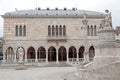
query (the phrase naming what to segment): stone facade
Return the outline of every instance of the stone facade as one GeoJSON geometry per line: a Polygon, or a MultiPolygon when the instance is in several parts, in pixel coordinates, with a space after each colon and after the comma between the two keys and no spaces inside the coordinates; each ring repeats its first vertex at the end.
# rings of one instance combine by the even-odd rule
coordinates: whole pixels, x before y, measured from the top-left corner
{"type": "MultiPolygon", "coordinates": [[[[4,43],[3,48],[4,62],[18,62],[19,57],[18,55],[18,51],[17,51],[21,46],[24,50],[24,62],[38,62],[45,61],[47,62],[56,61],[57,63],[61,61],[67,61],[65,62],[76,61],[81,61],[81,58],[85,58],[85,54],[83,53],[89,53],[89,58],[91,58],[93,59],[95,52],[95,47],[93,46],[96,46],[98,38],[97,34],[98,30],[101,26],[102,25],[102,21],[105,17],[105,13],[96,12],[92,11],[78,10],[70,10],[72,9],[65,10],[59,9],[61,10],[57,10],[51,9],[53,10],[46,10],[43,9],[39,10],[25,10],[17,11],[6,13],[3,15],[2,16],[4,20],[4,31],[3,36],[4,43]],[[49,33],[48,28],[50,26],[55,28],[50,30],[54,30],[54,34],[56,35],[48,35],[49,33]],[[23,29],[21,33],[19,32],[20,26],[22,27],[25,26],[25,32],[23,29]],[[62,26],[62,34],[60,33],[60,26],[62,26]],[[16,25],[19,29],[17,31],[18,31],[18,35],[16,31],[16,25]],[[58,35],[56,31],[57,31],[56,25],[57,26],[58,26],[58,35]],[[63,28],[65,25],[65,30],[63,28]],[[65,32],[65,35],[63,35],[64,33],[65,32]],[[23,35],[24,33],[24,36],[20,36],[23,35]]],[[[53,34],[53,32],[49,32],[52,34],[53,34]]]]}

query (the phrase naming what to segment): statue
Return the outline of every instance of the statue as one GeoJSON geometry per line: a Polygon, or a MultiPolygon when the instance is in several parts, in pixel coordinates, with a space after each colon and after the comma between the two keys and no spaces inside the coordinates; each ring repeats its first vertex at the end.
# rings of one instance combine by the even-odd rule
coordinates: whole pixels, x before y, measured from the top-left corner
{"type": "Polygon", "coordinates": [[[106,13],[105,18],[105,25],[113,27],[112,26],[111,20],[112,22],[111,17],[111,12],[108,11],[110,10],[105,10],[106,13]]]}
{"type": "Polygon", "coordinates": [[[24,52],[22,48],[21,47],[18,49],[19,61],[17,62],[22,63],[23,63],[23,58],[24,52]]]}

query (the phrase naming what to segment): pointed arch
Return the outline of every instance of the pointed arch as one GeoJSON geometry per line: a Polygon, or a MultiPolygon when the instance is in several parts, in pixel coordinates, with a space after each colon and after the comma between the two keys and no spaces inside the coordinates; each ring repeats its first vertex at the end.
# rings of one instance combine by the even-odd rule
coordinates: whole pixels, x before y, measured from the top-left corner
{"type": "Polygon", "coordinates": [[[35,49],[33,47],[29,47],[27,51],[27,59],[35,59],[35,49]]]}
{"type": "Polygon", "coordinates": [[[48,61],[56,61],[56,51],[55,47],[51,46],[48,50],[48,61]]]}
{"type": "Polygon", "coordinates": [[[42,59],[46,58],[46,51],[44,47],[39,47],[38,52],[37,50],[38,59],[42,59]]]}
{"type": "Polygon", "coordinates": [[[89,60],[92,61],[95,55],[95,50],[94,46],[91,46],[89,49],[89,60]]]}
{"type": "Polygon", "coordinates": [[[84,58],[84,54],[85,48],[86,47],[82,46],[79,48],[79,58],[84,58]]]}
{"type": "Polygon", "coordinates": [[[58,55],[58,60],[61,61],[66,61],[67,60],[67,56],[66,49],[64,46],[62,46],[59,48],[58,55]]]}
{"type": "Polygon", "coordinates": [[[73,46],[72,45],[69,49],[69,58],[77,58],[76,48],[73,46]]]}
{"type": "Polygon", "coordinates": [[[8,47],[6,51],[6,58],[8,61],[9,62],[13,62],[14,58],[14,51],[12,47],[8,47]]]}

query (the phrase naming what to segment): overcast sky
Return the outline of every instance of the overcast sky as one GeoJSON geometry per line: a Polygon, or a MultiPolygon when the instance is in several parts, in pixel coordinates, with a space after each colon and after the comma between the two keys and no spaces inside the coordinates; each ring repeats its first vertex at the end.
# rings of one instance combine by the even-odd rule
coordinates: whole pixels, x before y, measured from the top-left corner
{"type": "MultiPolygon", "coordinates": [[[[114,29],[115,27],[120,25],[120,0],[0,0],[0,15],[2,15],[7,12],[14,11],[15,11],[15,8],[19,9],[17,10],[22,10],[35,9],[37,7],[41,7],[39,8],[46,9],[48,7],[54,9],[56,7],[61,8],[59,9],[63,9],[65,7],[70,9],[74,7],[78,7],[76,8],[84,10],[89,10],[101,12],[104,12],[105,9],[108,9],[112,14],[113,25],[114,29]]],[[[0,37],[3,36],[3,20],[1,16],[0,19],[0,37]]]]}

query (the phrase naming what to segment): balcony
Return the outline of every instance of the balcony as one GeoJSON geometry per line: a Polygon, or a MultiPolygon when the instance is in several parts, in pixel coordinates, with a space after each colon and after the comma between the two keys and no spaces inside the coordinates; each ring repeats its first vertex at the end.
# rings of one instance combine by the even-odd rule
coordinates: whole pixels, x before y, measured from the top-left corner
{"type": "Polygon", "coordinates": [[[67,36],[47,36],[47,40],[50,41],[63,40],[67,40],[67,36]]]}

